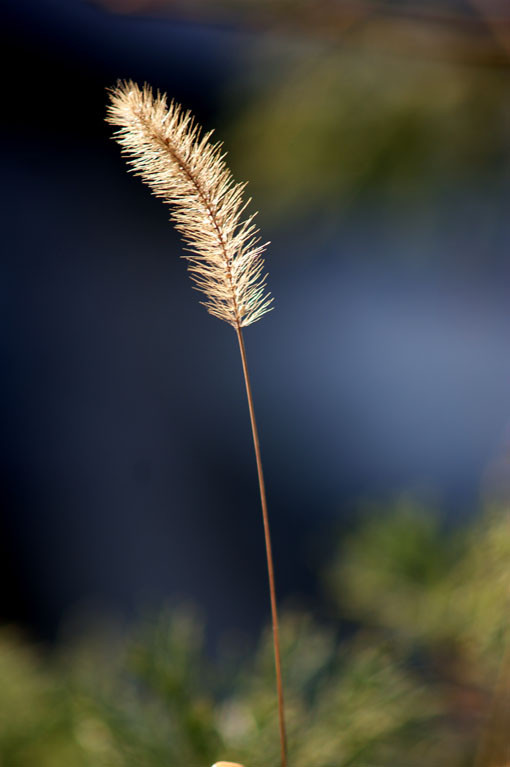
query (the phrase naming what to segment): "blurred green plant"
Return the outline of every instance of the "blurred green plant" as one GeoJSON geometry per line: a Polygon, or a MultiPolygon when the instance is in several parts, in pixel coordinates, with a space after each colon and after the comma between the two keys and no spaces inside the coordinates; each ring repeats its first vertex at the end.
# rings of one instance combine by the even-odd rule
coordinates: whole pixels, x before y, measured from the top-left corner
{"type": "MultiPolygon", "coordinates": [[[[344,539],[325,579],[336,609],[330,626],[318,625],[308,613],[283,613],[282,648],[285,663],[288,706],[289,762],[295,767],[423,767],[431,765],[471,766],[487,718],[506,726],[504,717],[494,715],[492,697],[506,645],[510,548],[510,521],[506,513],[490,512],[462,530],[447,530],[433,513],[404,500],[391,509],[368,514],[358,528],[344,539]]],[[[166,610],[144,621],[126,638],[99,642],[85,639],[72,649],[64,646],[50,657],[6,630],[0,636],[0,767],[166,767],[170,766],[207,767],[220,759],[233,759],[249,767],[276,767],[280,759],[274,728],[273,658],[270,632],[265,633],[255,654],[244,657],[223,654],[213,662],[205,651],[200,622],[188,611],[166,610]]]]}
{"type": "Polygon", "coordinates": [[[497,68],[471,67],[417,57],[408,59],[346,45],[338,47],[325,44],[281,46],[278,53],[271,54],[268,42],[257,62],[267,61],[268,68],[246,99],[246,79],[232,93],[232,112],[237,113],[228,138],[235,175],[248,178],[258,197],[271,201],[263,207],[273,215],[292,221],[299,215],[342,217],[354,202],[361,203],[362,212],[376,200],[378,210],[440,218],[453,190],[472,186],[498,190],[510,163],[508,148],[508,72],[497,68]]]}
{"type": "Polygon", "coordinates": [[[509,607],[510,519],[502,512],[490,511],[468,528],[447,531],[434,514],[403,499],[390,514],[371,514],[364,525],[344,544],[343,551],[329,571],[327,581],[338,604],[349,614],[362,622],[391,632],[393,640],[404,644],[442,651],[448,649],[470,669],[470,676],[476,672],[483,679],[486,673],[494,672],[502,657],[507,639],[509,607]]]}

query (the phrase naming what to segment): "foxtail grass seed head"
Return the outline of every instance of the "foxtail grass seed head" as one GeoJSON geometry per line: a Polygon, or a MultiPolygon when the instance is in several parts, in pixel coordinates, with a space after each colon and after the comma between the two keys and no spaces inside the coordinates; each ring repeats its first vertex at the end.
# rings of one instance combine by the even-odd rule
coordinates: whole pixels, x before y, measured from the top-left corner
{"type": "Polygon", "coordinates": [[[171,207],[171,217],[187,244],[190,255],[185,255],[194,285],[207,296],[205,305],[211,314],[239,329],[258,320],[271,309],[272,299],[266,289],[262,254],[267,244],[261,244],[257,228],[253,222],[255,214],[244,216],[249,200],[245,201],[243,196],[246,184],[236,183],[225,163],[221,143],[211,143],[212,130],[204,134],[190,113],[172,100],[168,106],[166,94],[154,93],[149,86],[140,87],[132,81],[119,82],[110,93],[107,121],[117,127],[115,136],[132,170],[151,188],[152,192],[171,207]]]}

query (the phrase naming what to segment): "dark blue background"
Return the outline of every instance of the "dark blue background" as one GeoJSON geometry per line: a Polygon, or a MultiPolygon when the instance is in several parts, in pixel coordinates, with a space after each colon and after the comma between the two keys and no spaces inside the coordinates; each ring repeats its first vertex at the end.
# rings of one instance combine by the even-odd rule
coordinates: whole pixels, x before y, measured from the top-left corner
{"type": "MultiPolygon", "coordinates": [[[[266,32],[133,15],[115,15],[77,0],[11,1],[3,5],[2,45],[8,65],[2,86],[3,250],[0,287],[2,306],[2,514],[0,522],[2,618],[26,624],[37,636],[52,637],[74,612],[104,610],[128,617],[136,606],[190,598],[203,611],[212,637],[231,629],[253,632],[268,616],[264,551],[251,438],[236,340],[232,329],[207,315],[191,288],[167,211],[126,169],[104,121],[107,88],[123,77],[152,83],[189,107],[206,127],[227,125],[237,114],[231,87],[246,100],[264,62],[258,46],[266,32]]],[[[270,247],[266,257],[276,311],[246,332],[266,472],[280,595],[284,600],[293,595],[321,610],[316,577],[335,544],[329,532],[349,523],[363,499],[389,499],[403,492],[421,494],[456,519],[477,509],[486,471],[507,449],[510,414],[510,356],[508,178],[505,170],[490,188],[473,180],[433,192],[443,200],[444,219],[435,228],[379,208],[377,195],[354,206],[337,227],[334,199],[323,213],[283,220],[264,216],[265,196],[251,188],[270,247]]]]}

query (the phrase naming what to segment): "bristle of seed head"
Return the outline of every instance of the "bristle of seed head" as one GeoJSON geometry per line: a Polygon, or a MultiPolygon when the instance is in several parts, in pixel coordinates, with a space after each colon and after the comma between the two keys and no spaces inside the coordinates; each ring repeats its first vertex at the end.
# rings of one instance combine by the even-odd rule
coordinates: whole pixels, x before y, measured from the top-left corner
{"type": "Polygon", "coordinates": [[[262,255],[268,243],[261,244],[253,214],[242,218],[249,201],[244,201],[243,194],[246,184],[236,183],[225,163],[221,143],[210,142],[213,131],[203,133],[191,114],[174,101],[167,104],[166,94],[156,93],[147,85],[142,88],[132,81],[118,82],[111,92],[106,121],[117,127],[115,136],[132,170],[151,188],[152,192],[171,207],[171,217],[186,242],[188,268],[196,287],[206,295],[205,305],[210,313],[238,328],[252,324],[272,309],[272,299],[267,291],[262,255]]]}

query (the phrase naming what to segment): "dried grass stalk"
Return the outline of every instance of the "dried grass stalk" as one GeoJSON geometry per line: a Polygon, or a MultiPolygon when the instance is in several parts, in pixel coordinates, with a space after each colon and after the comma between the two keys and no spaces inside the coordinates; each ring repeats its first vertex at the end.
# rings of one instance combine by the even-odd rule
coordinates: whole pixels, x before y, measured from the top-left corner
{"type": "MultiPolygon", "coordinates": [[[[244,185],[234,181],[224,161],[221,143],[209,143],[213,131],[203,134],[191,115],[173,101],[167,106],[166,95],[156,94],[146,85],[141,90],[133,81],[120,82],[111,92],[107,121],[118,128],[115,135],[133,171],[149,185],[155,195],[162,198],[172,209],[171,217],[187,243],[191,254],[186,256],[195,286],[206,295],[205,305],[210,313],[232,325],[236,331],[239,344],[248,403],[257,468],[266,550],[273,631],[282,767],[286,767],[286,735],[278,619],[273,560],[260,447],[242,328],[258,320],[271,309],[272,299],[266,291],[262,245],[252,215],[242,218],[249,201],[243,202],[244,185]]],[[[233,763],[220,762],[214,767],[242,767],[233,763]]]]}
{"type": "Polygon", "coordinates": [[[154,93],[146,84],[141,90],[133,81],[120,82],[111,92],[111,103],[108,109],[107,122],[118,127],[115,136],[133,170],[172,210],[171,217],[188,245],[191,255],[183,256],[188,260],[189,270],[197,288],[208,296],[204,304],[210,313],[238,328],[252,324],[270,310],[272,301],[266,290],[262,254],[267,244],[261,244],[257,228],[253,222],[256,213],[243,217],[249,201],[242,200],[246,184],[236,183],[225,163],[221,142],[211,143],[212,130],[204,134],[190,113],[173,101],[167,106],[166,94],[154,93]]]}

